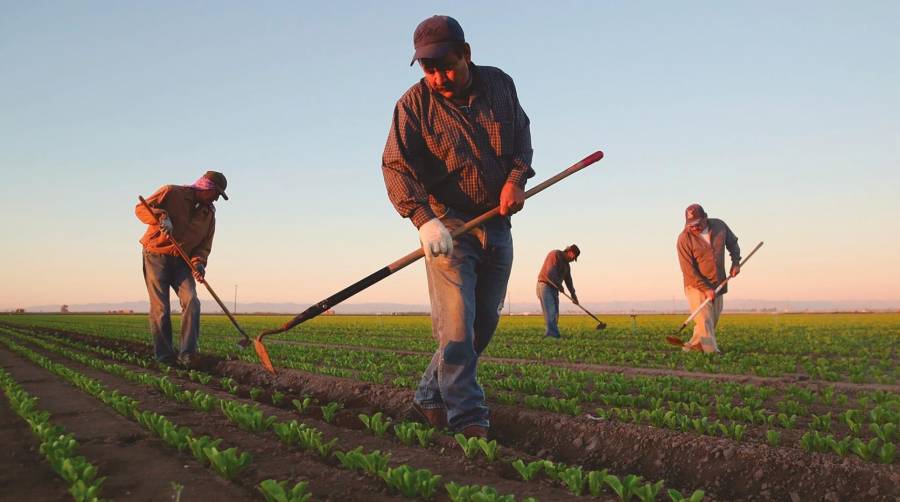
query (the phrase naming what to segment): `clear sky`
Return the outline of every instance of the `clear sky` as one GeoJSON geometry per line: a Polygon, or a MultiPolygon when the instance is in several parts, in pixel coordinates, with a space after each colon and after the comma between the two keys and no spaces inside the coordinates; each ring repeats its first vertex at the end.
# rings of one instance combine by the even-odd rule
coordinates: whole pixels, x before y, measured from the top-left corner
{"type": "MultiPolygon", "coordinates": [[[[697,201],[732,227],[746,251],[761,239],[767,243],[732,286],[730,298],[900,301],[900,10],[896,1],[721,2],[521,1],[507,2],[0,2],[0,213],[4,216],[0,256],[0,307],[146,299],[138,240],[144,228],[132,215],[137,194],[149,195],[163,184],[189,184],[209,168],[227,174],[230,200],[218,202],[218,228],[208,271],[210,282],[227,298],[238,283],[241,301],[316,302],[416,248],[418,232],[389,205],[379,165],[394,102],[422,73],[409,65],[415,24],[434,13],[449,14],[461,21],[477,64],[499,66],[513,77],[533,127],[535,184],[601,148],[606,159],[532,199],[513,220],[517,254],[509,289],[513,302],[534,301],[534,281],[546,252],[576,242],[584,252],[573,268],[576,289],[583,301],[682,299],[682,284],[674,249],[686,205],[697,201]]],[[[427,295],[423,264],[418,262],[350,301],[426,303],[427,295]]]]}

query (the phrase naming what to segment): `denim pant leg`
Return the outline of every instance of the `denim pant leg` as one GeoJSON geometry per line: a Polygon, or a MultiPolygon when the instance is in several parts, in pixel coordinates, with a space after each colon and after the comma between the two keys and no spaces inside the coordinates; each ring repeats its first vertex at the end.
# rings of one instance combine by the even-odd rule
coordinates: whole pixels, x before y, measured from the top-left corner
{"type": "MultiPolygon", "coordinates": [[[[482,422],[487,427],[487,410],[483,407],[484,394],[475,377],[477,359],[474,347],[474,335],[476,268],[482,245],[472,236],[467,235],[456,239],[454,249],[450,257],[439,256],[426,261],[426,271],[428,275],[433,327],[438,341],[438,349],[432,361],[436,363],[436,376],[431,383],[432,408],[437,398],[446,406],[449,426],[457,430],[465,425],[482,422]],[[459,423],[463,415],[469,420],[466,424],[459,423]]],[[[423,382],[429,378],[426,372],[423,382]]]]}
{"type": "Polygon", "coordinates": [[[416,392],[416,401],[427,407],[437,407],[442,402],[447,410],[448,423],[452,429],[459,430],[469,425],[489,426],[488,410],[484,402],[484,393],[477,381],[478,352],[486,347],[496,327],[510,272],[512,259],[512,241],[507,223],[503,219],[497,227],[489,226],[485,233],[486,245],[469,233],[456,240],[452,256],[434,258],[426,262],[432,310],[432,323],[439,347],[416,392]]]}
{"type": "Polygon", "coordinates": [[[171,257],[166,255],[154,254],[143,250],[143,273],[148,292],[150,305],[149,314],[150,331],[154,342],[155,357],[159,361],[171,362],[175,359],[176,355],[172,347],[172,331],[170,314],[169,293],[171,282],[171,270],[168,264],[171,257]]]}
{"type": "Polygon", "coordinates": [[[491,340],[496,330],[502,312],[513,261],[513,243],[508,223],[505,219],[496,219],[486,224],[486,250],[477,270],[476,299],[476,313],[474,325],[474,347],[477,355],[480,356],[491,340]]]}
{"type": "Polygon", "coordinates": [[[196,291],[196,284],[189,266],[181,258],[173,271],[174,279],[172,286],[175,290],[179,299],[182,311],[181,320],[181,328],[180,355],[196,353],[199,335],[200,311],[200,303],[196,291]]]}
{"type": "Polygon", "coordinates": [[[543,315],[545,319],[546,329],[545,336],[556,338],[560,338],[560,333],[558,328],[559,308],[559,293],[557,289],[539,281],[536,289],[537,295],[540,300],[543,315]]]}

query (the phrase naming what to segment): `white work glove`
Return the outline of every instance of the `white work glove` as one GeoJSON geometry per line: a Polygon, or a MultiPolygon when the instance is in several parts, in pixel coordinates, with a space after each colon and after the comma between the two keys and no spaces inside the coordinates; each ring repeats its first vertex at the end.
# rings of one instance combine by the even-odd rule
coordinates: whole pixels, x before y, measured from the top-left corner
{"type": "Polygon", "coordinates": [[[159,220],[159,226],[161,231],[167,234],[171,235],[173,231],[173,225],[171,221],[168,217],[164,216],[159,220]]]}
{"type": "Polygon", "coordinates": [[[438,218],[433,218],[419,227],[420,240],[422,244],[425,255],[428,259],[441,255],[449,256],[453,249],[453,243],[452,236],[442,222],[438,218]]]}

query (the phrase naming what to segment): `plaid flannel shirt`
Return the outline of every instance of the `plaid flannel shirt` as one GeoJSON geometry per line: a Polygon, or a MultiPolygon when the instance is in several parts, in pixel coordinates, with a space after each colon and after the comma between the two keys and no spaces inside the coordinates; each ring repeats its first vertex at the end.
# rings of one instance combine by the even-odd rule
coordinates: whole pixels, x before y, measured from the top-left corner
{"type": "Polygon", "coordinates": [[[382,159],[382,170],[389,198],[401,216],[409,218],[417,228],[436,216],[429,203],[434,202],[474,216],[498,206],[502,187],[508,180],[524,188],[526,180],[535,174],[531,167],[532,153],[529,119],[520,105],[512,78],[497,68],[470,64],[472,80],[468,106],[459,106],[431,91],[423,78],[409,89],[397,102],[382,159]]]}

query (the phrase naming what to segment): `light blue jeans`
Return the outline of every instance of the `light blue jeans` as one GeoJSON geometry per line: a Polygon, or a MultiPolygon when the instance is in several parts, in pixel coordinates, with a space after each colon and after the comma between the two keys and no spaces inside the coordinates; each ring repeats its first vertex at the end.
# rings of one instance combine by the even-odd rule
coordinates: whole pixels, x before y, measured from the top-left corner
{"type": "Polygon", "coordinates": [[[154,343],[156,360],[173,364],[177,356],[196,353],[199,335],[200,303],[196,293],[196,285],[190,268],[180,256],[156,254],[143,250],[143,272],[149,295],[150,308],[149,321],[154,343]],[[172,329],[170,315],[169,288],[175,289],[182,308],[180,351],[176,352],[172,345],[172,329]]]}
{"type": "MultiPolygon", "coordinates": [[[[433,335],[438,343],[438,348],[421,379],[414,398],[419,405],[427,409],[446,408],[449,427],[457,432],[469,425],[489,426],[489,410],[485,403],[484,391],[478,382],[476,373],[478,358],[490,341],[498,324],[505,297],[513,259],[513,244],[508,218],[496,218],[486,223],[477,235],[469,233],[455,239],[453,252],[450,257],[441,256],[425,261],[431,305],[433,335]]],[[[451,232],[464,222],[454,217],[452,213],[441,219],[451,232]]]]}
{"type": "Polygon", "coordinates": [[[538,282],[536,289],[537,296],[540,301],[543,315],[545,320],[546,328],[545,336],[555,338],[560,338],[560,333],[558,328],[559,308],[559,293],[558,289],[543,282],[538,282]]]}

